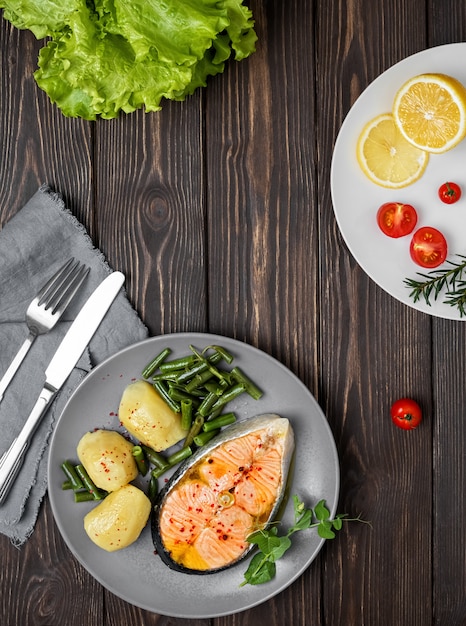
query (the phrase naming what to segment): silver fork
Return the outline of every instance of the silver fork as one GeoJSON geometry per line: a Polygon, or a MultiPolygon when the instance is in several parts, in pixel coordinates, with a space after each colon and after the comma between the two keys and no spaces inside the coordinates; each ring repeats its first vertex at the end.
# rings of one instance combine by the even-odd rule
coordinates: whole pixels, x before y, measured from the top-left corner
{"type": "Polygon", "coordinates": [[[88,274],[90,269],[72,257],[40,290],[29,306],[26,313],[26,322],[29,329],[29,334],[17,353],[0,382],[0,403],[5,391],[38,335],[45,334],[54,327],[81,286],[88,274]]]}

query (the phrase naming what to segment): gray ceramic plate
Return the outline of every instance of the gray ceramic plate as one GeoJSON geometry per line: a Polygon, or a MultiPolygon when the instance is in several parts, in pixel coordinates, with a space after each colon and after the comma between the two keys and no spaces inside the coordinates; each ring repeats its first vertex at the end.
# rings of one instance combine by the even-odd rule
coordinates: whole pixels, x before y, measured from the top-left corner
{"type": "MultiPolygon", "coordinates": [[[[60,466],[64,459],[76,460],[76,445],[84,433],[97,427],[119,429],[118,412],[119,400],[126,385],[140,376],[142,368],[166,346],[172,349],[171,358],[189,353],[189,343],[200,349],[212,344],[222,345],[235,356],[234,364],[244,369],[265,393],[257,402],[245,394],[230,406],[241,420],[262,413],[273,412],[289,418],[295,431],[297,443],[295,468],[290,493],[296,494],[311,507],[324,498],[331,512],[335,513],[339,491],[339,463],[334,440],[326,419],[317,402],[300,380],[280,363],[258,349],[238,341],[214,335],[197,333],[181,333],[154,337],[125,349],[98,366],[88,375],[69,400],[56,426],[51,443],[48,469],[49,495],[56,522],[65,541],[76,558],[103,586],[124,600],[149,611],[169,616],[187,618],[207,618],[231,614],[256,606],[281,592],[304,572],[324,544],[313,528],[294,535],[292,547],[277,565],[277,576],[264,585],[240,587],[249,559],[223,572],[209,575],[188,575],[172,571],[154,554],[149,525],[145,529],[136,543],[120,552],[108,553],[99,549],[88,539],[83,527],[83,516],[95,505],[91,503],[75,504],[71,493],[60,489],[64,478],[60,466]]],[[[283,517],[283,524],[286,528],[294,522],[293,506],[290,498],[283,517]]]]}

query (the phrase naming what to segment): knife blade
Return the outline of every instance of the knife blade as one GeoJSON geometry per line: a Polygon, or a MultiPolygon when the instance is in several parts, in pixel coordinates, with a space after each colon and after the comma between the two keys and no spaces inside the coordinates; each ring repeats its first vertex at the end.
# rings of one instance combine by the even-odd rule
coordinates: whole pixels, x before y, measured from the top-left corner
{"type": "Polygon", "coordinates": [[[45,384],[35,404],[20,433],[0,459],[0,505],[4,502],[16,477],[32,436],[51,402],[70,374],[99,326],[124,283],[125,277],[121,272],[113,272],[97,287],[83,306],[68,330],[45,371],[45,384]]]}

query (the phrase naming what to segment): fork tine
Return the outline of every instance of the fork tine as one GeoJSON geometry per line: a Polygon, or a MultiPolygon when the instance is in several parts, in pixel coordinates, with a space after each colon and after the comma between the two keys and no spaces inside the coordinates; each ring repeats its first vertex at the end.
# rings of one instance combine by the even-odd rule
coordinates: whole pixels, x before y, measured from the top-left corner
{"type": "Polygon", "coordinates": [[[67,275],[69,269],[72,264],[76,264],[76,259],[72,257],[48,280],[38,292],[36,297],[39,305],[41,305],[49,299],[56,291],[57,285],[59,286],[64,282],[60,280],[63,275],[67,275]]]}
{"type": "Polygon", "coordinates": [[[67,307],[79,289],[90,272],[90,268],[86,266],[80,266],[78,270],[70,281],[68,286],[64,292],[60,294],[60,295],[53,307],[52,314],[61,314],[67,307]]]}
{"type": "Polygon", "coordinates": [[[73,258],[62,269],[55,275],[55,279],[43,296],[38,302],[39,306],[44,305],[45,310],[50,310],[53,314],[64,294],[67,294],[74,282],[76,276],[80,274],[80,268],[81,268],[86,266],[81,266],[80,262],[73,258]]]}

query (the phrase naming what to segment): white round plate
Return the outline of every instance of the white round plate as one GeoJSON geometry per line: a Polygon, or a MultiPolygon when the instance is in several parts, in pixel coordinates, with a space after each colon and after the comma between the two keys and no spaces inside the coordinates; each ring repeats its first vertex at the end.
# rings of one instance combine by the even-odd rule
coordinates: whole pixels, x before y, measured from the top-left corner
{"type": "MultiPolygon", "coordinates": [[[[422,73],[441,73],[453,76],[466,85],[466,43],[456,43],[428,49],[407,58],[388,69],[367,87],[350,110],[340,130],[334,149],[331,172],[331,192],[336,219],[344,239],[351,253],[362,268],[385,291],[407,305],[434,316],[450,319],[462,319],[457,308],[444,303],[442,295],[428,306],[423,299],[415,303],[409,295],[410,289],[403,283],[406,278],[419,278],[416,274],[429,272],[414,263],[409,254],[410,235],[396,239],[385,236],[380,230],[376,222],[376,214],[380,205],[386,202],[394,201],[412,204],[418,211],[418,221],[416,229],[422,226],[433,226],[442,231],[447,240],[449,253],[447,260],[458,261],[457,255],[466,255],[466,141],[461,142],[457,147],[442,155],[431,155],[427,169],[419,181],[400,190],[385,189],[371,182],[360,169],[356,157],[356,145],[360,133],[367,122],[379,114],[390,112],[396,92],[407,79],[422,73]],[[452,205],[443,204],[437,196],[438,186],[447,181],[455,181],[461,186],[463,193],[459,201],[452,205]]],[[[439,268],[448,267],[447,262],[439,268]]]]}
{"type": "MultiPolygon", "coordinates": [[[[67,459],[77,462],[76,446],[83,433],[99,427],[119,430],[118,412],[119,402],[125,386],[140,377],[143,367],[165,347],[172,348],[171,358],[188,354],[190,343],[200,349],[213,344],[222,345],[235,356],[233,365],[238,365],[257,383],[264,393],[261,399],[256,401],[244,394],[230,405],[240,420],[271,411],[289,418],[294,429],[297,443],[294,472],[289,495],[297,494],[309,507],[324,499],[332,515],[336,513],[339,490],[339,464],[334,440],[326,418],[309,390],[284,366],[263,352],[247,344],[221,336],[198,333],[180,333],[151,338],[119,352],[94,369],[79,386],[67,404],[55,428],[51,442],[48,469],[48,489],[55,520],[66,543],[79,562],[106,588],[129,603],[162,615],[186,618],[207,618],[231,614],[253,607],[278,594],[300,576],[316,556],[323,544],[314,528],[294,534],[292,547],[277,564],[277,576],[264,585],[240,587],[249,559],[219,573],[207,575],[187,575],[170,570],[154,552],[149,523],[136,543],[119,552],[108,553],[96,547],[86,535],[83,526],[83,517],[95,504],[74,502],[72,493],[61,488],[64,477],[60,464],[67,459]]],[[[283,529],[294,523],[293,504],[290,496],[283,518],[283,529]]]]}

